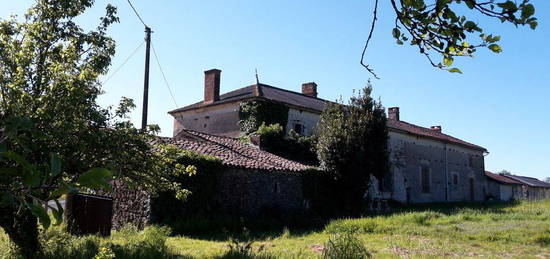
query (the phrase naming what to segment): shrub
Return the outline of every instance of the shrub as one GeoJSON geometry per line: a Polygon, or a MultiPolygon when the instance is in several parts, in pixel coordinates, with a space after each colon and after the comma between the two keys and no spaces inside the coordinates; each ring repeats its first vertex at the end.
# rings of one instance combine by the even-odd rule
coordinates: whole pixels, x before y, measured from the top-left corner
{"type": "MultiPolygon", "coordinates": [[[[134,227],[129,226],[113,233],[111,237],[105,238],[94,235],[80,236],[74,236],[66,232],[63,227],[58,227],[50,228],[40,234],[40,241],[43,251],[43,258],[81,259],[88,259],[93,258],[100,259],[115,258],[119,259],[142,258],[148,259],[159,258],[172,258],[174,257],[165,243],[166,239],[170,233],[169,229],[165,227],[150,226],[145,228],[143,231],[139,231],[134,227]]],[[[1,240],[0,251],[3,257],[1,258],[21,258],[21,256],[16,250],[2,247],[9,242],[1,240]]]]}
{"type": "Polygon", "coordinates": [[[363,243],[363,242],[356,237],[355,233],[351,231],[347,231],[339,234],[334,235],[329,239],[325,245],[325,249],[322,256],[323,259],[354,259],[371,258],[372,256],[363,243]]]}

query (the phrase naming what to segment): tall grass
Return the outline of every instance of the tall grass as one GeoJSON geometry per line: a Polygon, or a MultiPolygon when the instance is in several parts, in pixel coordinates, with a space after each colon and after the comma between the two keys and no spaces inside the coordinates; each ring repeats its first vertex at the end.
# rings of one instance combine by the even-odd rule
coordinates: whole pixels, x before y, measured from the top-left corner
{"type": "MultiPolygon", "coordinates": [[[[146,259],[161,258],[175,258],[166,244],[166,240],[170,232],[167,227],[150,226],[141,231],[132,226],[128,226],[119,231],[114,231],[112,236],[107,238],[101,237],[95,235],[79,236],[74,236],[66,232],[64,227],[52,227],[40,234],[40,241],[42,246],[43,258],[81,259],[86,259],[95,258],[100,259],[115,258],[119,259],[142,258],[146,259]]],[[[8,241],[6,234],[0,233],[0,253],[5,259],[22,258],[19,254],[8,241]]]]}

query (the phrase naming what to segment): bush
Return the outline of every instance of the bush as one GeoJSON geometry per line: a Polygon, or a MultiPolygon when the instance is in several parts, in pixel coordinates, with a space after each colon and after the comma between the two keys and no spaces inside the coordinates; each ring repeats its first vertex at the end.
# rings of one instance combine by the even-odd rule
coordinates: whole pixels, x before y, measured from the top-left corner
{"type": "Polygon", "coordinates": [[[327,259],[354,259],[371,258],[372,256],[362,242],[362,241],[357,238],[354,232],[348,231],[333,236],[329,239],[325,245],[325,249],[323,252],[322,258],[327,259]]]}

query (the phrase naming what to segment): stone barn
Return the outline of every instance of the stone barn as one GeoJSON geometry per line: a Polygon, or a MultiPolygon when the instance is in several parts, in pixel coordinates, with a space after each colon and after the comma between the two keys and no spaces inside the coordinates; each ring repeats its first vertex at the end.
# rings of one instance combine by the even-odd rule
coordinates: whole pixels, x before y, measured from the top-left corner
{"type": "MultiPolygon", "coordinates": [[[[187,130],[182,130],[174,138],[159,138],[156,143],[170,144],[186,150],[219,158],[223,165],[222,171],[218,174],[217,179],[212,179],[216,184],[216,190],[211,203],[215,205],[217,213],[241,217],[258,217],[266,213],[284,220],[305,213],[307,203],[304,199],[301,172],[312,169],[308,166],[285,159],[259,149],[234,138],[219,136],[187,130]]],[[[155,215],[157,211],[164,211],[154,207],[161,202],[155,202],[156,198],[141,190],[130,189],[119,183],[113,183],[114,191],[111,195],[114,199],[113,210],[113,227],[118,228],[130,222],[141,227],[162,217],[164,215],[155,215]]]]}

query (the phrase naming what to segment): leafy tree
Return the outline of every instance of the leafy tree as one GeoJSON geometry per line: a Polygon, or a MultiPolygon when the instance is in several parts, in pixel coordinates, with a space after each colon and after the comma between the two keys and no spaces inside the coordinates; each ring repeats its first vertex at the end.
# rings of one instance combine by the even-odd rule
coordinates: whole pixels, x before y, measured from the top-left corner
{"type": "MultiPolygon", "coordinates": [[[[407,42],[412,46],[416,46],[421,54],[425,55],[432,66],[455,73],[462,73],[460,69],[452,67],[455,57],[472,57],[478,48],[487,48],[495,53],[499,53],[503,50],[497,43],[502,37],[485,32],[478,23],[466,16],[468,10],[475,14],[500,20],[503,23],[507,22],[517,26],[529,25],[531,29],[535,29],[539,23],[535,17],[535,7],[527,0],[522,0],[518,3],[510,0],[503,1],[487,0],[483,1],[472,0],[391,0],[388,2],[395,14],[395,25],[391,33],[399,46],[407,42]],[[441,59],[440,63],[432,59],[432,54],[439,55],[441,59]],[[477,33],[478,39],[474,37],[477,33]]],[[[371,39],[376,25],[378,5],[378,0],[374,0],[373,18],[369,34],[362,54],[360,63],[371,73],[376,77],[374,71],[364,61],[366,50],[371,39]]]]}
{"type": "Polygon", "coordinates": [[[347,105],[340,103],[329,103],[321,115],[318,125],[319,136],[316,148],[319,161],[323,169],[334,174],[339,192],[343,209],[347,214],[356,214],[360,211],[363,196],[366,192],[370,176],[382,177],[389,172],[389,164],[387,143],[388,135],[386,124],[386,115],[380,101],[376,101],[371,96],[372,88],[370,81],[368,86],[363,89],[357,96],[352,97],[347,105]]]}
{"type": "MultiPolygon", "coordinates": [[[[70,191],[108,188],[108,182],[114,177],[124,180],[138,182],[142,185],[153,189],[168,186],[156,173],[160,159],[151,152],[150,143],[153,132],[143,132],[137,129],[129,122],[127,114],[135,105],[131,99],[123,98],[117,108],[112,107],[102,108],[95,102],[102,91],[97,77],[107,72],[115,51],[115,43],[106,33],[109,26],[118,21],[115,7],[107,5],[106,15],[99,20],[99,25],[94,30],[84,31],[74,20],[93,4],[94,0],[37,0],[20,21],[16,16],[0,22],[0,225],[28,258],[34,257],[40,248],[37,238],[37,216],[45,229],[50,225],[49,218],[44,208],[47,201],[59,199],[61,195],[70,191]]],[[[59,219],[62,211],[52,208],[55,216],[59,219]]]]}
{"type": "Polygon", "coordinates": [[[499,171],[498,174],[503,175],[511,175],[513,174],[509,171],[502,169],[504,170],[499,171]]]}

